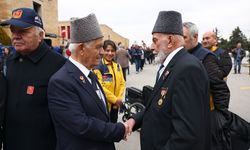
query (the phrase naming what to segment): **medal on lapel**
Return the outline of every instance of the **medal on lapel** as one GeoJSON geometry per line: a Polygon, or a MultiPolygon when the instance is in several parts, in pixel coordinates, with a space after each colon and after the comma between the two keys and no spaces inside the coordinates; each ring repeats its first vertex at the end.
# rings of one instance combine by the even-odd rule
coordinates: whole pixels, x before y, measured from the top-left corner
{"type": "Polygon", "coordinates": [[[167,94],[168,90],[167,86],[166,88],[164,87],[162,88],[161,89],[161,94],[160,92],[161,96],[160,99],[158,101],[158,106],[162,106],[163,105],[163,101],[165,98],[167,94]]]}
{"type": "Polygon", "coordinates": [[[79,77],[82,82],[85,83],[86,83],[84,76],[80,75],[82,76],[79,77]]]}
{"type": "Polygon", "coordinates": [[[165,77],[166,79],[169,74],[171,72],[169,70],[165,70],[167,71],[163,74],[163,80],[165,80],[165,77]]]}
{"type": "Polygon", "coordinates": [[[158,100],[158,105],[161,106],[163,102],[163,100],[161,99],[158,100]]]}

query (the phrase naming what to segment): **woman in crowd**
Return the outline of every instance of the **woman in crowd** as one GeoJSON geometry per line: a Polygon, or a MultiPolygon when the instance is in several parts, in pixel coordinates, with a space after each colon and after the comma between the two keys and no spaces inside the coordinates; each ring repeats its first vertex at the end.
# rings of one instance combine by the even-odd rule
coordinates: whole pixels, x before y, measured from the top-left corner
{"type": "Polygon", "coordinates": [[[117,63],[114,60],[116,53],[117,48],[115,43],[114,42],[110,40],[106,40],[103,45],[104,53],[103,57],[100,63],[97,67],[95,67],[94,71],[98,78],[98,80],[101,84],[108,101],[108,109],[110,113],[110,117],[112,122],[117,122],[119,105],[120,106],[122,104],[122,100],[124,95],[125,85],[125,81],[123,76],[122,67],[117,63]]]}

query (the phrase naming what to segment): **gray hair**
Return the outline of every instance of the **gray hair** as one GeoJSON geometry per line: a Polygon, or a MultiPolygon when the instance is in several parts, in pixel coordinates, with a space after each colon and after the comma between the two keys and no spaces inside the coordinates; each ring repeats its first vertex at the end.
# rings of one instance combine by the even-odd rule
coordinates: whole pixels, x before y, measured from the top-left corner
{"type": "Polygon", "coordinates": [[[70,43],[69,45],[69,49],[71,53],[74,53],[76,48],[78,47],[80,43],[70,43]]]}
{"type": "MultiPolygon", "coordinates": [[[[74,53],[76,48],[82,43],[70,43],[69,45],[69,49],[71,53],[74,53]]],[[[84,45],[89,48],[90,46],[91,48],[91,44],[92,45],[94,41],[88,41],[90,42],[85,42],[84,45]]]]}
{"type": "Polygon", "coordinates": [[[45,38],[45,32],[41,27],[35,26],[37,32],[37,36],[41,31],[43,34],[43,38],[45,38]]]}
{"type": "Polygon", "coordinates": [[[179,46],[184,46],[185,43],[184,40],[183,36],[179,35],[175,35],[175,36],[178,40],[179,42],[179,46]]]}
{"type": "Polygon", "coordinates": [[[196,25],[194,23],[190,22],[184,22],[183,25],[183,27],[185,27],[189,30],[191,38],[192,36],[193,38],[195,34],[198,34],[198,29],[196,25]]]}

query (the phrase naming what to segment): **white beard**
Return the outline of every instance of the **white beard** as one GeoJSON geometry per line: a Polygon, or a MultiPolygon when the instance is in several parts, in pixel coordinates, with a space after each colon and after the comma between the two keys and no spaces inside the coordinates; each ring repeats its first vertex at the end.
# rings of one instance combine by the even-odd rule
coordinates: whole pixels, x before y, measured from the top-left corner
{"type": "Polygon", "coordinates": [[[155,62],[158,64],[163,64],[164,61],[168,55],[168,54],[165,53],[164,50],[160,49],[160,50],[155,59],[155,62]]]}

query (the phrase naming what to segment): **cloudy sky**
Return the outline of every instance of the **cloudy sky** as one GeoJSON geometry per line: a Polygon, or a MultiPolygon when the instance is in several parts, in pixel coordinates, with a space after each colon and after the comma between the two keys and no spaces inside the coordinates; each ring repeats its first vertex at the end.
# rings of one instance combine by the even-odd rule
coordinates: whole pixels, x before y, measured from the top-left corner
{"type": "Polygon", "coordinates": [[[199,39],[201,40],[203,33],[207,31],[212,30],[217,27],[219,31],[219,35],[224,38],[229,38],[232,32],[232,30],[239,26],[243,33],[250,39],[250,0],[206,0],[208,1],[200,0],[126,0],[58,0],[59,21],[68,20],[72,17],[84,17],[91,13],[95,13],[100,24],[105,24],[111,27],[116,32],[129,39],[131,45],[135,41],[140,44],[142,39],[150,46],[152,37],[151,32],[159,12],[163,10],[172,10],[179,11],[182,15],[183,22],[190,21],[194,23],[198,26],[200,35],[199,39]]]}

